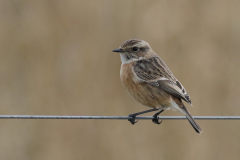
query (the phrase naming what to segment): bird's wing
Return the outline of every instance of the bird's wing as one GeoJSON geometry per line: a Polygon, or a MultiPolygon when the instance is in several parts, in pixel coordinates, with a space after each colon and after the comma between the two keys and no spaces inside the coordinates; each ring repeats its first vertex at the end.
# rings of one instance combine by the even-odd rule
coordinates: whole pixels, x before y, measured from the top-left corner
{"type": "Polygon", "coordinates": [[[190,97],[186,91],[181,84],[182,90],[176,83],[180,83],[179,84],[181,83],[178,81],[174,82],[169,80],[160,80],[159,82],[158,80],[159,87],[163,89],[166,92],[174,96],[182,99],[186,101],[187,103],[192,104],[190,98],[190,97]]]}
{"type": "Polygon", "coordinates": [[[133,68],[133,73],[139,83],[145,82],[148,83],[153,86],[161,88],[161,89],[170,94],[174,96],[182,99],[186,101],[187,103],[191,104],[191,101],[189,96],[184,88],[179,81],[175,78],[170,70],[164,62],[158,57],[153,57],[148,59],[137,61],[133,68]]]}

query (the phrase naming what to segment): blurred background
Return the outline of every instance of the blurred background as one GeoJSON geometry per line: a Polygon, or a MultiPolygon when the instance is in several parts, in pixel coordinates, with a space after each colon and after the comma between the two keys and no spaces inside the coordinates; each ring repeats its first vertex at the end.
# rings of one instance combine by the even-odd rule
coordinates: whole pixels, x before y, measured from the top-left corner
{"type": "MultiPolygon", "coordinates": [[[[21,114],[34,115],[57,115],[124,116],[147,109],[129,96],[122,86],[119,76],[121,62],[118,54],[111,51],[119,47],[125,40],[135,38],[142,39],[148,42],[156,53],[164,60],[177,78],[183,84],[190,95],[194,106],[186,105],[193,116],[240,116],[239,96],[240,92],[240,62],[240,0],[204,0],[200,1],[180,0],[143,1],[131,0],[115,1],[107,0],[103,1],[57,0],[0,0],[0,114],[17,115],[21,114]]],[[[0,119],[0,160],[73,160],[77,159],[86,160],[98,159],[103,160],[111,160],[134,159],[143,160],[150,159],[154,160],[161,159],[207,160],[240,159],[240,122],[235,120],[197,120],[203,131],[200,136],[195,132],[187,120],[166,120],[160,125],[155,125],[150,120],[140,121],[133,126],[126,120],[20,120],[0,119]]],[[[181,114],[171,111],[162,112],[162,116],[181,116],[181,114]]]]}

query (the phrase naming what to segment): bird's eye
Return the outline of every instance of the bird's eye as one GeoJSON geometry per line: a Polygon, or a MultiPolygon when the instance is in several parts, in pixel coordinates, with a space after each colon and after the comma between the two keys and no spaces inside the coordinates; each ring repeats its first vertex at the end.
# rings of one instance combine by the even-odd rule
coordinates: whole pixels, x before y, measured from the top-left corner
{"type": "Polygon", "coordinates": [[[139,48],[137,47],[133,47],[132,50],[134,51],[138,51],[139,48]]]}

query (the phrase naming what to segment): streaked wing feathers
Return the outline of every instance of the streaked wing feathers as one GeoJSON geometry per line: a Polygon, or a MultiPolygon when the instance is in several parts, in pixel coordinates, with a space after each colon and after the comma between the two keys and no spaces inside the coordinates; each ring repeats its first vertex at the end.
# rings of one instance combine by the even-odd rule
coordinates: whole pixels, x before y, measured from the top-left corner
{"type": "Polygon", "coordinates": [[[135,76],[136,76],[140,83],[142,82],[146,82],[153,86],[160,87],[166,92],[176,97],[180,98],[184,100],[191,105],[191,101],[189,96],[184,88],[179,81],[175,78],[170,70],[164,62],[158,57],[153,57],[151,58],[137,61],[134,67],[133,68],[133,72],[135,76]]]}
{"type": "Polygon", "coordinates": [[[179,88],[174,82],[167,80],[160,80],[159,82],[158,80],[159,87],[165,91],[166,92],[178,98],[180,98],[184,100],[188,103],[191,104],[191,101],[189,96],[185,91],[185,95],[182,91],[183,90],[179,88]]]}

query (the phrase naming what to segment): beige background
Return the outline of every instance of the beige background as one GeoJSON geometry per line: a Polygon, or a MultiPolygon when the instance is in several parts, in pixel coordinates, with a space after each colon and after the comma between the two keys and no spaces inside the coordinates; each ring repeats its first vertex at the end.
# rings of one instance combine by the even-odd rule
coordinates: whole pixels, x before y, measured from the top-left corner
{"type": "MultiPolygon", "coordinates": [[[[129,114],[147,109],[133,100],[122,87],[119,76],[120,62],[119,54],[111,52],[124,41],[131,38],[143,39],[149,43],[154,50],[168,65],[174,74],[186,88],[191,97],[194,107],[187,106],[193,116],[240,116],[239,96],[240,92],[240,62],[240,0],[180,0],[143,1],[131,0],[116,1],[50,0],[0,0],[0,114],[58,115],[86,115],[125,116],[129,114]]],[[[216,120],[197,120],[203,131],[201,137],[197,134],[186,120],[166,120],[159,126],[154,124],[150,121],[140,121],[133,127],[128,121],[120,120],[6,120],[0,119],[0,160],[7,160],[90,160],[94,159],[105,160],[128,160],[132,159],[145,160],[171,159],[182,160],[211,160],[240,159],[240,122],[233,120],[224,121],[216,120]]],[[[182,115],[172,111],[166,111],[161,115],[182,115]]]]}

